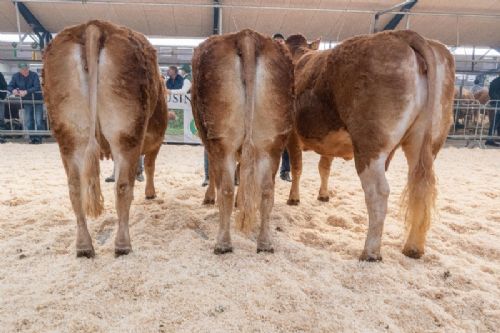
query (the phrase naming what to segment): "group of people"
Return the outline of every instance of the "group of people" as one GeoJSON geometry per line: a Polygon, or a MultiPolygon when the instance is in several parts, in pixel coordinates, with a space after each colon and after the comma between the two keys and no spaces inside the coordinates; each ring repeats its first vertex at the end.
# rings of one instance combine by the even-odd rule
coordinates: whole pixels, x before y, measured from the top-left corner
{"type": "MultiPolygon", "coordinates": [[[[38,74],[30,70],[26,63],[19,63],[19,72],[14,74],[11,79],[8,85],[2,73],[0,73],[0,92],[0,100],[6,99],[6,91],[22,100],[22,107],[24,110],[24,121],[23,128],[27,130],[46,130],[43,109],[41,87],[38,74]]],[[[5,129],[5,103],[0,103],[0,130],[5,129]]],[[[42,143],[42,137],[37,135],[30,135],[30,144],[38,144],[42,143]]],[[[3,138],[0,138],[0,143],[4,142],[3,138]]]]}

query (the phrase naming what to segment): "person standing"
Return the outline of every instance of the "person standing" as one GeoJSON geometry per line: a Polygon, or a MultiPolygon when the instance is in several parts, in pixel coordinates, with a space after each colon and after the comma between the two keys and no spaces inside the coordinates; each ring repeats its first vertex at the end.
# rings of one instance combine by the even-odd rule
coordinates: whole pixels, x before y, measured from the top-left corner
{"type": "MultiPolygon", "coordinates": [[[[45,123],[43,117],[43,107],[42,103],[43,97],[41,91],[40,81],[37,73],[30,71],[26,63],[20,63],[18,66],[20,70],[18,73],[14,74],[7,88],[8,91],[16,96],[21,97],[24,110],[24,121],[23,128],[29,130],[45,130],[45,123]]],[[[42,143],[42,136],[30,135],[30,144],[38,144],[42,143]]]]}
{"type": "MultiPolygon", "coordinates": [[[[489,115],[489,123],[488,136],[493,136],[496,131],[498,136],[500,133],[500,76],[496,77],[490,84],[489,90],[490,102],[490,107],[492,107],[496,110],[490,110],[489,115]]],[[[500,147],[500,145],[492,139],[486,139],[485,145],[493,146],[496,147],[500,147]]]]}
{"type": "Polygon", "coordinates": [[[182,80],[182,87],[179,89],[173,89],[169,90],[169,94],[186,94],[190,93],[192,82],[191,70],[190,65],[186,64],[183,64],[180,68],[182,80]]]}
{"type": "Polygon", "coordinates": [[[178,68],[175,66],[169,66],[168,73],[169,78],[166,83],[167,87],[169,90],[173,90],[182,89],[183,85],[183,80],[182,76],[178,74],[178,68]]]}

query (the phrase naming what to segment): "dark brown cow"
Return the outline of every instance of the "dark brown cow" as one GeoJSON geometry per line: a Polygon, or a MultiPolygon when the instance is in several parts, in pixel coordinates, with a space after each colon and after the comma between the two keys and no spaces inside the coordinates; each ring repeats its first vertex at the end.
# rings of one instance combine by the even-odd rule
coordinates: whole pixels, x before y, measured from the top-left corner
{"type": "MultiPolygon", "coordinates": [[[[240,174],[240,189],[237,196],[240,213],[238,219],[240,229],[248,231],[253,228],[257,208],[260,207],[261,227],[257,242],[257,251],[273,251],[269,229],[269,219],[274,201],[274,180],[279,164],[280,156],[292,125],[293,95],[293,65],[285,47],[251,30],[244,30],[238,33],[211,37],[196,48],[193,58],[193,71],[192,102],[194,118],[202,140],[208,152],[210,168],[210,179],[215,181],[220,215],[220,226],[214,253],[220,254],[232,251],[229,223],[234,201],[234,178],[237,159],[241,161],[240,174]]],[[[206,201],[215,199],[215,193],[207,193],[206,201]]]]}
{"type": "Polygon", "coordinates": [[[356,37],[346,40],[334,49],[315,52],[302,35],[293,35],[286,40],[293,55],[295,68],[296,118],[296,137],[292,136],[289,148],[291,159],[293,184],[288,202],[292,204],[299,202],[298,184],[301,172],[301,149],[312,149],[321,155],[320,168],[322,183],[319,198],[325,201],[328,194],[326,186],[333,157],[354,158],[356,167],[365,195],[369,218],[369,228],[361,260],[380,260],[381,237],[386,213],[389,187],[385,177],[385,172],[396,149],[402,146],[409,164],[408,184],[405,193],[407,210],[406,219],[409,230],[403,253],[408,256],[418,258],[424,253],[424,245],[436,194],[433,161],[445,140],[451,123],[454,88],[454,61],[449,51],[440,43],[428,40],[411,31],[396,31],[356,37]]]}
{"type": "Polygon", "coordinates": [[[97,218],[103,210],[103,199],[100,188],[99,169],[99,158],[112,156],[115,162],[116,180],[116,206],[119,222],[115,243],[115,255],[128,254],[131,250],[128,226],[130,205],[132,201],[136,167],[140,154],[145,154],[145,170],[147,177],[146,198],[155,198],[155,190],[153,181],[155,161],[163,140],[167,124],[167,108],[155,50],[143,35],[126,28],[100,21],[91,21],[85,24],[68,28],[59,33],[47,48],[44,56],[43,89],[54,136],[57,140],[68,180],[70,199],[77,218],[77,256],[93,257],[95,253],[86,223],[86,215],[97,218]]]}

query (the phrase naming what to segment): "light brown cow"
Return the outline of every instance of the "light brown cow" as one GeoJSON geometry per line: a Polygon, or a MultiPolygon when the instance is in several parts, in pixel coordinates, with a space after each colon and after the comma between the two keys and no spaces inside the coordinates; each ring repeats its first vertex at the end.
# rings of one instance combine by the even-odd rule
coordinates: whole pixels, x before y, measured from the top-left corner
{"type": "Polygon", "coordinates": [[[220,254],[232,251],[230,232],[230,218],[234,202],[234,178],[237,160],[240,159],[240,186],[237,198],[240,211],[238,219],[239,227],[245,231],[252,231],[255,220],[256,210],[260,206],[261,225],[257,243],[257,251],[273,252],[269,228],[269,220],[274,200],[275,175],[279,165],[280,156],[292,126],[293,98],[293,65],[285,47],[251,30],[244,30],[239,33],[210,37],[195,50],[192,62],[193,66],[192,106],[194,118],[201,138],[208,152],[210,168],[210,178],[215,181],[219,205],[220,225],[214,252],[220,254]]]}
{"type": "Polygon", "coordinates": [[[356,37],[347,40],[331,50],[317,51],[300,35],[290,36],[286,42],[293,55],[295,71],[296,115],[295,121],[297,137],[292,137],[288,147],[291,159],[293,184],[288,202],[292,204],[299,201],[298,185],[301,172],[301,149],[311,149],[321,155],[320,172],[322,179],[321,199],[328,197],[326,186],[333,157],[354,158],[356,169],[361,180],[369,215],[369,228],[361,260],[381,260],[380,252],[382,231],[386,214],[389,189],[385,174],[395,150],[402,145],[409,165],[408,184],[405,192],[407,210],[406,219],[409,230],[403,254],[418,259],[424,252],[424,245],[436,194],[433,161],[445,140],[451,123],[454,86],[454,61],[449,51],[440,43],[428,40],[411,31],[396,31],[356,37]]]}
{"type": "Polygon", "coordinates": [[[478,101],[480,104],[484,105],[488,104],[487,103],[490,99],[489,92],[487,88],[482,88],[474,93],[474,99],[478,101]]]}
{"type": "Polygon", "coordinates": [[[43,89],[54,136],[57,140],[68,180],[70,199],[77,218],[77,238],[76,242],[77,256],[93,257],[95,253],[86,223],[86,215],[97,218],[103,210],[103,199],[100,188],[99,169],[99,158],[112,156],[115,162],[116,180],[116,207],[118,215],[118,230],[115,241],[115,255],[128,254],[131,250],[128,223],[137,163],[140,155],[145,153],[145,170],[147,178],[146,198],[155,198],[155,190],[153,181],[155,161],[163,140],[167,124],[167,109],[155,50],[144,36],[129,29],[100,21],[91,21],[85,24],[68,28],[59,33],[47,48],[44,56],[43,89]]]}

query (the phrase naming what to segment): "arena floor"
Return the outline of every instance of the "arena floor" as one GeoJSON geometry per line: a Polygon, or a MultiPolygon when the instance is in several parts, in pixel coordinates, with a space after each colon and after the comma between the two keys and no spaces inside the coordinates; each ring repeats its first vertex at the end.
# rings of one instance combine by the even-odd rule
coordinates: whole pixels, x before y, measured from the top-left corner
{"type": "MultiPolygon", "coordinates": [[[[500,326],[500,150],[445,148],[437,160],[436,167],[439,178],[438,216],[430,230],[425,256],[419,261],[402,256],[403,224],[399,216],[398,201],[406,179],[406,163],[401,152],[396,155],[387,174],[392,191],[383,239],[381,263],[359,263],[358,257],[363,247],[367,224],[364,196],[352,162],[335,161],[330,182],[333,187],[329,204],[316,201],[319,179],[316,164],[319,156],[306,152],[300,206],[290,207],[285,205],[290,184],[277,180],[276,202],[272,215],[272,226],[276,253],[256,254],[256,241],[233,230],[234,253],[218,257],[212,254],[218,221],[217,208],[201,206],[204,190],[201,186],[203,153],[202,147],[180,146],[163,146],[157,164],[158,200],[144,201],[144,183],[137,184],[131,214],[131,232],[133,253],[116,259],[113,250],[116,217],[114,208],[113,185],[102,182],[106,207],[104,215],[88,224],[97,253],[94,260],[75,258],[75,220],[69,201],[66,179],[56,143],[35,146],[9,143],[0,146],[0,288],[0,332],[403,332],[495,332],[500,326]]],[[[106,160],[102,165],[102,179],[111,172],[112,163],[106,160]]]]}

